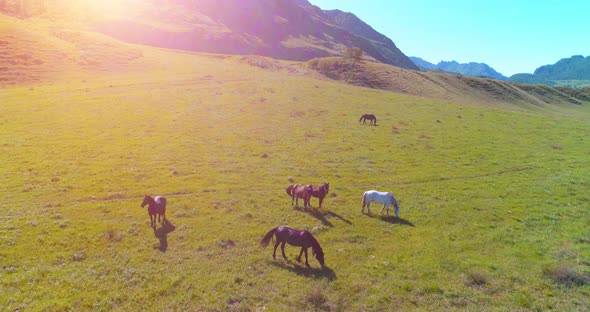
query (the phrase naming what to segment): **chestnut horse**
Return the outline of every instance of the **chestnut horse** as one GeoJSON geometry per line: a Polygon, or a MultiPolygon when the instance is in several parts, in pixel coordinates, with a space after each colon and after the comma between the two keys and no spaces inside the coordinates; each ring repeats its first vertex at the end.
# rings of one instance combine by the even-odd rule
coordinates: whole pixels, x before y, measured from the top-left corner
{"type": "Polygon", "coordinates": [[[294,200],[296,205],[298,208],[298,198],[302,198],[304,202],[304,209],[306,209],[310,206],[310,202],[311,194],[312,189],[310,185],[304,186],[299,184],[295,184],[293,185],[289,185],[286,189],[287,194],[292,197],[292,206],[293,204],[294,200]]]}
{"type": "Polygon", "coordinates": [[[276,250],[279,244],[281,244],[282,258],[287,259],[284,250],[285,244],[288,243],[293,246],[301,246],[301,250],[299,255],[297,258],[297,262],[301,262],[301,255],[305,252],[306,261],[305,262],[306,266],[310,266],[308,262],[308,253],[307,248],[312,247],[312,254],[318,260],[322,267],[324,266],[324,253],[318,242],[309,231],[299,230],[284,226],[279,226],[269,231],[260,242],[260,246],[263,248],[267,247],[274,236],[276,236],[276,242],[274,246],[273,259],[276,259],[276,250]]]}
{"type": "Polygon", "coordinates": [[[144,199],[141,205],[142,209],[145,205],[149,205],[147,209],[150,217],[151,226],[155,228],[156,224],[156,214],[157,216],[157,221],[160,222],[160,217],[163,217],[164,220],[166,220],[165,214],[166,204],[166,198],[161,196],[157,196],[154,198],[148,195],[145,195],[144,199]]]}
{"type": "Polygon", "coordinates": [[[322,202],[329,190],[329,183],[325,182],[321,186],[309,185],[307,186],[311,188],[311,196],[316,197],[319,199],[319,208],[321,208],[322,202]]]}
{"type": "Polygon", "coordinates": [[[363,125],[368,120],[370,125],[371,124],[376,125],[377,120],[375,115],[371,114],[363,114],[359,120],[359,124],[362,120],[363,125]]]}

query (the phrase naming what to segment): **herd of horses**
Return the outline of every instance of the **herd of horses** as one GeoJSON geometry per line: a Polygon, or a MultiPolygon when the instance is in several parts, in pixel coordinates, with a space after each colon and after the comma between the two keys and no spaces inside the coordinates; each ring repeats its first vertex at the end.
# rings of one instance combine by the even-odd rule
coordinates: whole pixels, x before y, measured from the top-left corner
{"type": "MultiPolygon", "coordinates": [[[[300,253],[296,259],[299,263],[303,254],[305,254],[305,263],[309,268],[308,255],[308,248],[312,248],[312,254],[318,261],[323,268],[324,264],[324,253],[317,240],[309,231],[304,230],[300,230],[285,226],[279,226],[268,231],[259,243],[262,248],[267,247],[274,237],[275,239],[273,254],[273,259],[276,259],[276,250],[280,244],[283,258],[287,259],[284,250],[287,243],[293,246],[301,247],[300,253]]],[[[325,182],[319,186],[310,184],[306,185],[298,184],[289,185],[286,189],[286,193],[291,197],[292,201],[291,205],[298,207],[298,199],[303,199],[304,211],[311,207],[310,201],[312,197],[318,198],[319,202],[318,207],[321,208],[324,199],[329,191],[329,183],[325,182]]],[[[399,205],[397,200],[392,193],[370,190],[363,193],[361,204],[361,214],[367,207],[367,213],[370,214],[370,206],[371,202],[379,203],[383,204],[380,214],[385,210],[387,215],[389,215],[390,206],[394,207],[395,218],[399,218],[399,205]]],[[[152,197],[146,194],[140,207],[148,206],[147,210],[150,217],[150,224],[155,230],[156,222],[161,222],[161,218],[166,221],[165,213],[166,209],[166,198],[162,196],[152,197]]],[[[376,117],[371,114],[364,114],[358,122],[369,120],[370,124],[376,125],[376,117]]]]}

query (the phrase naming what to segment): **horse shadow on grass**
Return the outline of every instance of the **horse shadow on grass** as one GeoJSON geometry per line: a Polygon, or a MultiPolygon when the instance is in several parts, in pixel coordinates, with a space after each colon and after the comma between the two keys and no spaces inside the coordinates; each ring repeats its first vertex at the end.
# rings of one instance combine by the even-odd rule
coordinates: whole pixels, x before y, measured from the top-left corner
{"type": "Polygon", "coordinates": [[[268,262],[274,266],[279,268],[288,270],[300,276],[303,276],[307,278],[322,279],[326,279],[331,282],[337,279],[336,273],[331,269],[327,265],[320,268],[302,266],[289,260],[283,259],[278,261],[274,260],[268,260],[268,262]]]}
{"type": "Polygon", "coordinates": [[[394,224],[407,225],[405,226],[415,227],[415,225],[409,221],[405,219],[397,217],[390,215],[381,215],[365,214],[372,218],[378,219],[382,221],[394,224]]]}
{"type": "Polygon", "coordinates": [[[306,209],[296,206],[292,208],[294,209],[303,212],[307,213],[320,221],[321,221],[324,226],[333,227],[334,225],[325,217],[334,217],[352,226],[352,222],[345,218],[333,212],[329,211],[325,213],[324,213],[318,209],[310,208],[306,209]]]}
{"type": "Polygon", "coordinates": [[[164,219],[161,224],[162,224],[160,228],[156,228],[156,227],[153,228],[155,237],[159,240],[160,244],[159,246],[154,246],[154,249],[157,249],[165,253],[168,247],[167,237],[169,233],[173,232],[175,230],[175,226],[166,219],[164,219]]]}

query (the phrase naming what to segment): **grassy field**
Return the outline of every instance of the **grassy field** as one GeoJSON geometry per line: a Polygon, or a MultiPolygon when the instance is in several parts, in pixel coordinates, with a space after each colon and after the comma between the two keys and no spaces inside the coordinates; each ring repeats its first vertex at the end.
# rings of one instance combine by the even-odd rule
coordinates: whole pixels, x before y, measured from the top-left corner
{"type": "Polygon", "coordinates": [[[180,54],[145,49],[142,56],[151,62],[151,67],[123,74],[109,72],[68,81],[0,88],[0,180],[0,307],[7,311],[129,310],[180,311],[265,311],[299,310],[352,311],[420,310],[534,310],[587,311],[590,294],[589,144],[590,122],[588,104],[568,109],[568,118],[556,114],[508,110],[482,105],[460,105],[432,99],[364,88],[253,67],[234,57],[180,54]],[[310,258],[311,269],[294,263],[299,249],[287,245],[289,261],[272,259],[272,248],[260,249],[257,243],[267,231],[281,224],[309,230],[317,237],[326,254],[326,268],[310,258]],[[321,211],[313,198],[311,213],[294,209],[284,190],[290,183],[330,183],[330,192],[321,211]],[[380,206],[374,206],[370,216],[359,213],[362,192],[371,189],[392,191],[401,203],[401,219],[378,216],[380,206]],[[144,194],[167,196],[169,225],[151,229],[146,211],[139,206],[144,194]],[[378,126],[358,125],[358,118],[365,113],[377,114],[378,126]]]}

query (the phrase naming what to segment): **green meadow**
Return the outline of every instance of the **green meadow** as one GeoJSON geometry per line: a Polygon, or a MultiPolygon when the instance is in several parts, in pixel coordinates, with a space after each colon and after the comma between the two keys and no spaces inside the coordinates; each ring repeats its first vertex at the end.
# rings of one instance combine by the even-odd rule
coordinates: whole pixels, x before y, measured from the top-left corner
{"type": "Polygon", "coordinates": [[[588,104],[554,108],[553,112],[519,111],[475,103],[471,105],[346,85],[300,72],[264,69],[249,65],[238,57],[174,53],[146,49],[144,54],[153,64],[124,73],[102,72],[0,89],[0,307],[6,311],[269,311],[524,310],[589,311],[590,285],[590,143],[590,111],[588,104]],[[288,260],[272,258],[272,246],[262,250],[257,243],[268,230],[281,225],[310,230],[324,249],[326,267],[310,258],[311,269],[294,262],[300,249],[286,245],[288,260]],[[311,212],[293,208],[285,189],[290,183],[318,184],[330,182],[330,191],[321,210],[313,197],[311,212]],[[360,214],[362,193],[371,189],[393,192],[401,206],[400,219],[379,215],[380,205],[371,206],[371,215],[360,214]],[[169,225],[151,229],[146,209],[139,208],[144,194],[167,196],[169,225]],[[377,127],[357,123],[363,113],[373,113],[378,117],[377,127]]]}

